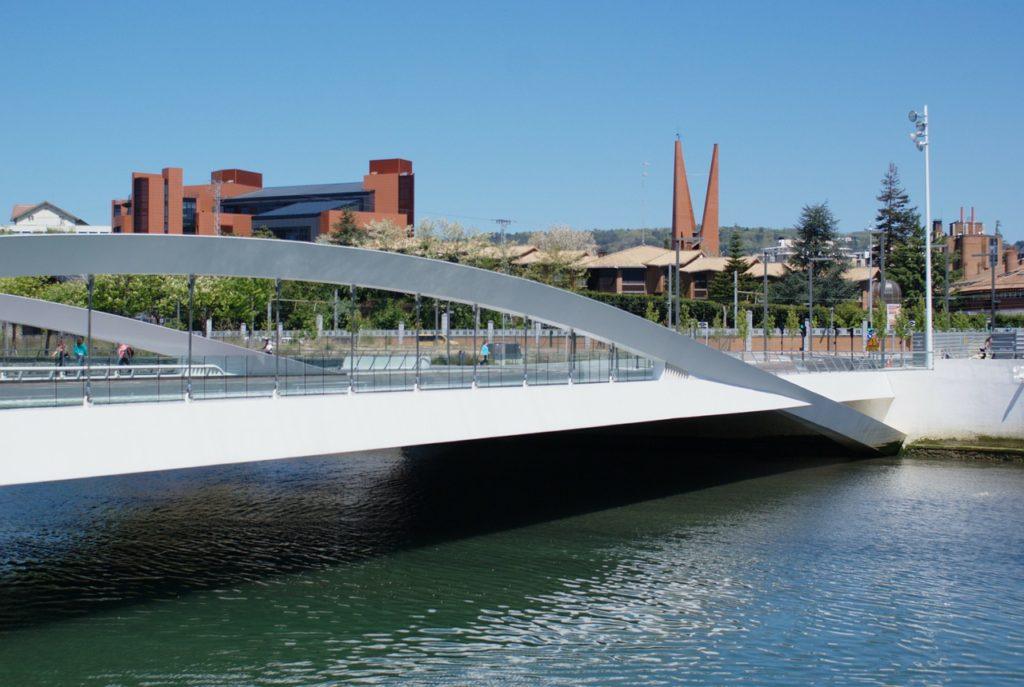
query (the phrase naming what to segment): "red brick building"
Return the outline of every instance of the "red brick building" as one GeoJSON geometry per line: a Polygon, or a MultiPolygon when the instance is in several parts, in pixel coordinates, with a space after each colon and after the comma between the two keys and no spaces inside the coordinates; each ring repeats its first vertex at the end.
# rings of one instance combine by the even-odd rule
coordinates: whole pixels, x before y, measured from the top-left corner
{"type": "Polygon", "coordinates": [[[401,159],[370,160],[369,172],[361,182],[264,187],[262,174],[240,169],[214,170],[209,184],[184,185],[182,168],[164,168],[159,174],[136,172],[132,174],[131,196],[127,199],[112,201],[112,225],[114,233],[149,233],[251,236],[255,229],[263,228],[284,239],[314,241],[319,234],[329,232],[348,209],[360,227],[376,220],[389,220],[403,227],[414,224],[414,178],[411,161],[401,159]]]}

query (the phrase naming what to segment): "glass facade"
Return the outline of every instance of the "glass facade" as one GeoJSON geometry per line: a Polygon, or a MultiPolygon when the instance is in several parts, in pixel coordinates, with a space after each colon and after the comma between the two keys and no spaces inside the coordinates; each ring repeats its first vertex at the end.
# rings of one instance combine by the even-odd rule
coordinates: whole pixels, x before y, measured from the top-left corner
{"type": "Polygon", "coordinates": [[[149,209],[148,204],[149,184],[149,180],[143,177],[134,178],[132,193],[133,223],[133,231],[137,233],[147,233],[149,230],[149,209]]]}
{"type": "Polygon", "coordinates": [[[182,226],[183,234],[196,234],[196,212],[197,202],[196,198],[187,197],[183,198],[182,213],[182,226]]]}

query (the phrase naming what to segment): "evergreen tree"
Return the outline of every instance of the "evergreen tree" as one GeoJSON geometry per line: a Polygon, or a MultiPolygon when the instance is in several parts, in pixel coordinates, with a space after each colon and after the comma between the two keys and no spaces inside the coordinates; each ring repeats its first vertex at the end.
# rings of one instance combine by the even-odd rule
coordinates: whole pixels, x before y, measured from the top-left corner
{"type": "MultiPolygon", "coordinates": [[[[882,186],[879,194],[876,198],[881,204],[876,214],[875,223],[875,230],[885,232],[886,254],[887,261],[894,250],[914,239],[919,232],[922,243],[924,238],[919,216],[916,207],[910,207],[908,195],[901,185],[898,170],[895,164],[890,163],[886,173],[882,180],[882,186]]],[[[873,256],[878,257],[878,246],[876,242],[873,256]]]]}
{"type": "Polygon", "coordinates": [[[796,229],[795,252],[790,261],[793,269],[773,285],[771,298],[775,303],[802,304],[807,302],[808,267],[814,258],[814,302],[819,305],[828,306],[853,298],[857,287],[851,282],[845,280],[841,277],[847,266],[847,260],[843,254],[837,240],[839,224],[826,203],[804,206],[796,229]]]}
{"type": "Polygon", "coordinates": [[[744,259],[742,238],[739,233],[734,231],[731,235],[728,244],[728,259],[723,271],[715,274],[709,285],[709,299],[722,303],[732,303],[734,293],[734,274],[738,274],[738,288],[741,293],[740,301],[750,300],[742,294],[755,289],[753,278],[744,274],[749,268],[748,262],[744,259]]]}
{"type": "MultiPolygon", "coordinates": [[[[886,278],[899,284],[905,302],[923,296],[925,289],[925,230],[916,207],[910,206],[908,193],[902,188],[897,166],[890,163],[877,198],[880,203],[875,220],[875,230],[885,232],[886,278]]],[[[940,251],[933,247],[933,296],[941,296],[944,279],[944,257],[940,251]]],[[[874,264],[879,265],[879,243],[875,242],[872,247],[874,264]]]]}

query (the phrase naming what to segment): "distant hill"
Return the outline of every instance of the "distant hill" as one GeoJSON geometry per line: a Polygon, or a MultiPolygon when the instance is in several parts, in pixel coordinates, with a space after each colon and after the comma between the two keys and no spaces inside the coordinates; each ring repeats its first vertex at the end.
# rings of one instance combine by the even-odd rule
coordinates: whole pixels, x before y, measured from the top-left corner
{"type": "MultiPolygon", "coordinates": [[[[669,247],[670,239],[670,228],[652,228],[646,229],[622,228],[620,229],[595,229],[591,230],[599,250],[603,253],[610,253],[643,244],[669,247]]],[[[763,248],[776,245],[779,239],[796,237],[796,230],[791,228],[747,227],[735,225],[720,228],[720,246],[724,249],[728,244],[734,232],[740,233],[744,254],[758,254],[763,248]]],[[[853,238],[853,250],[865,250],[868,245],[868,233],[862,231],[846,234],[853,238]]],[[[517,232],[507,234],[508,242],[515,244],[526,244],[532,232],[517,232]]],[[[492,234],[492,240],[497,241],[499,234],[492,234]]]]}

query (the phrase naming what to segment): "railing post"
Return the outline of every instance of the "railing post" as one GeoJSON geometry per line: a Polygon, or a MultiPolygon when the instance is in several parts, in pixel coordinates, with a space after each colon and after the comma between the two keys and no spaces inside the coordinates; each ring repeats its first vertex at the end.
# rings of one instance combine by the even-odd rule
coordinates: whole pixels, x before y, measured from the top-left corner
{"type": "Polygon", "coordinates": [[[576,347],[576,334],[574,330],[570,330],[569,337],[569,361],[568,382],[570,385],[574,383],[575,361],[576,347]]]}
{"type": "Polygon", "coordinates": [[[193,331],[193,321],[194,293],[196,278],[194,274],[190,274],[188,278],[188,337],[187,358],[186,381],[186,400],[189,401],[193,400],[192,393],[192,367],[193,347],[192,343],[193,331]]]}
{"type": "Polygon", "coordinates": [[[419,292],[415,296],[415,364],[414,391],[420,391],[420,334],[421,324],[420,320],[421,316],[421,298],[419,292]]]}
{"type": "Polygon", "coordinates": [[[91,376],[91,366],[90,359],[92,352],[92,316],[94,289],[94,275],[87,275],[87,337],[85,363],[86,367],[83,404],[87,406],[92,405],[91,376]]]}
{"type": "Polygon", "coordinates": [[[273,398],[278,398],[280,390],[279,384],[280,350],[280,335],[281,329],[280,314],[281,281],[279,278],[275,280],[275,291],[274,306],[275,316],[274,323],[275,331],[274,335],[275,341],[274,351],[275,357],[275,372],[273,398]]]}
{"type": "Polygon", "coordinates": [[[473,361],[472,388],[476,388],[478,384],[478,362],[479,362],[477,346],[480,317],[478,304],[473,304],[473,348],[472,355],[473,361]]]}
{"type": "Polygon", "coordinates": [[[350,361],[349,392],[352,393],[356,390],[355,383],[355,358],[356,350],[355,346],[357,306],[356,297],[356,287],[353,283],[350,287],[350,319],[349,323],[350,337],[350,361]]]}
{"type": "Polygon", "coordinates": [[[451,334],[452,327],[451,324],[451,301],[447,301],[443,328],[445,337],[446,349],[446,362],[448,383],[448,387],[451,388],[451,356],[450,352],[451,334]]]}
{"type": "Polygon", "coordinates": [[[612,383],[616,381],[615,368],[615,362],[616,358],[615,351],[615,344],[610,342],[609,347],[609,382],[612,383]]]}
{"type": "Polygon", "coordinates": [[[523,358],[523,385],[525,388],[528,384],[528,339],[529,335],[528,320],[527,316],[523,315],[523,346],[522,350],[523,358]]]}

